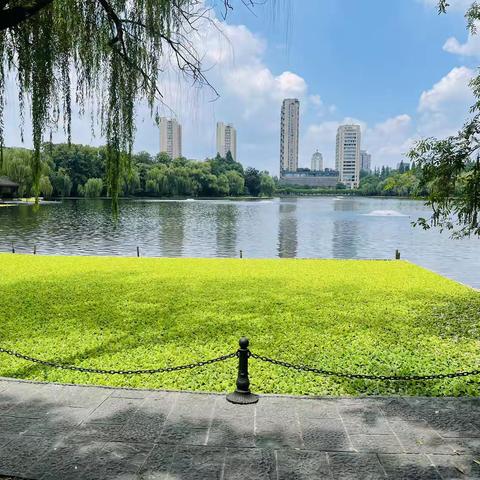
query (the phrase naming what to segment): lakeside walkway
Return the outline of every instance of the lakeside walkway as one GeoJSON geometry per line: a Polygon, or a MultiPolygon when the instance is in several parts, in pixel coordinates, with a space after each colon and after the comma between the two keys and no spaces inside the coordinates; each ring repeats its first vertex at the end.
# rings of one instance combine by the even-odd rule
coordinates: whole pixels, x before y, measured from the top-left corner
{"type": "Polygon", "coordinates": [[[0,476],[48,480],[88,479],[185,480],[203,479],[210,480],[253,479],[291,480],[300,479],[480,479],[480,398],[425,398],[421,397],[317,398],[262,396],[258,404],[242,406],[229,404],[224,395],[140,390],[34,383],[0,378],[0,476]]]}

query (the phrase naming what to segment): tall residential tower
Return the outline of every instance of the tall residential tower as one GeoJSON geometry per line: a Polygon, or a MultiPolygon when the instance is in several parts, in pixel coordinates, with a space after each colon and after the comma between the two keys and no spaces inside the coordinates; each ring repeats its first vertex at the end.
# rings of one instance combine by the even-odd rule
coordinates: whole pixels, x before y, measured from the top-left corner
{"type": "Polygon", "coordinates": [[[283,102],[281,112],[281,125],[280,148],[280,176],[282,176],[284,172],[294,172],[298,170],[298,153],[299,131],[299,99],[284,99],[283,102]]]}
{"type": "Polygon", "coordinates": [[[181,125],[174,119],[169,119],[161,116],[159,123],[160,131],[160,152],[166,152],[173,160],[182,156],[182,138],[181,125]]]}
{"type": "Polygon", "coordinates": [[[371,154],[370,154],[365,150],[361,150],[360,155],[360,166],[361,170],[366,170],[364,171],[370,172],[371,170],[371,154]]]}
{"type": "Polygon", "coordinates": [[[222,122],[217,122],[216,139],[217,153],[224,159],[229,151],[236,162],[237,159],[237,145],[236,130],[232,124],[226,124],[222,122]]]}
{"type": "Polygon", "coordinates": [[[361,131],[359,125],[342,125],[338,127],[336,141],[336,169],[339,173],[339,180],[350,188],[358,188],[359,184],[360,164],[360,155],[361,131]]]}
{"type": "Polygon", "coordinates": [[[311,170],[314,171],[323,171],[324,167],[323,166],[323,157],[321,153],[317,150],[316,151],[312,156],[311,161],[311,170]]]}

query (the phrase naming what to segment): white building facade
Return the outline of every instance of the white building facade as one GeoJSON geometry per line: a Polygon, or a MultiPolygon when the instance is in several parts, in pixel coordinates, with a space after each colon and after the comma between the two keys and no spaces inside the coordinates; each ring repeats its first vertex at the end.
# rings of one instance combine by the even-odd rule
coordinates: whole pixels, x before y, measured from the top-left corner
{"type": "Polygon", "coordinates": [[[314,171],[322,171],[324,170],[323,163],[323,157],[321,153],[317,150],[316,151],[312,156],[311,161],[311,170],[314,171]]]}
{"type": "Polygon", "coordinates": [[[298,155],[299,133],[299,99],[284,99],[281,110],[281,122],[280,145],[280,176],[282,176],[283,172],[294,172],[298,170],[298,155]]]}
{"type": "Polygon", "coordinates": [[[360,155],[360,169],[363,170],[370,172],[371,170],[371,154],[370,154],[365,150],[361,150],[360,155]]]}
{"type": "Polygon", "coordinates": [[[237,137],[236,130],[232,124],[226,124],[222,122],[217,122],[216,139],[216,143],[217,153],[223,158],[225,158],[229,150],[233,158],[233,160],[237,161],[237,137]]]}
{"type": "Polygon", "coordinates": [[[159,123],[160,133],[160,152],[164,152],[168,154],[172,160],[182,156],[182,132],[181,125],[174,119],[169,119],[161,116],[159,123]]]}
{"type": "Polygon", "coordinates": [[[361,131],[359,125],[342,125],[338,127],[336,141],[336,169],[339,173],[339,180],[350,188],[358,188],[359,184],[360,168],[360,157],[361,131]]]}

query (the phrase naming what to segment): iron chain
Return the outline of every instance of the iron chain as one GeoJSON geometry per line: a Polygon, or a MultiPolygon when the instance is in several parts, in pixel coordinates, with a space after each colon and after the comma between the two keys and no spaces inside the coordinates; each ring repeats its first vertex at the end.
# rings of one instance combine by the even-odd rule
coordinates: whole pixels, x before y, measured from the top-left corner
{"type": "Polygon", "coordinates": [[[250,356],[255,359],[288,368],[294,369],[298,371],[304,371],[326,376],[333,376],[342,378],[357,379],[401,381],[409,381],[432,380],[480,375],[480,370],[442,374],[424,375],[405,375],[401,376],[393,375],[377,375],[363,374],[343,373],[330,371],[316,368],[304,365],[296,365],[283,361],[277,360],[250,352],[250,356]]]}
{"type": "MultiPolygon", "coordinates": [[[[480,370],[428,375],[381,375],[359,374],[335,372],[304,365],[298,365],[249,352],[249,356],[255,359],[265,362],[299,371],[304,371],[326,376],[333,376],[341,378],[374,380],[393,381],[413,381],[430,380],[474,376],[480,375],[480,370]]],[[[54,368],[76,371],[87,373],[114,375],[127,375],[164,373],[196,368],[219,362],[225,361],[238,356],[239,351],[204,361],[177,366],[152,369],[128,370],[112,370],[73,366],[39,359],[11,350],[0,347],[0,353],[4,353],[11,356],[35,363],[54,368]]]]}
{"type": "Polygon", "coordinates": [[[0,347],[0,352],[12,356],[35,363],[50,367],[67,370],[77,371],[86,373],[90,373],[112,375],[116,374],[121,375],[152,374],[171,372],[196,368],[227,360],[237,356],[237,352],[232,353],[208,360],[184,365],[154,369],[134,370],[113,370],[89,368],[63,364],[39,359],[11,350],[0,347]]]}

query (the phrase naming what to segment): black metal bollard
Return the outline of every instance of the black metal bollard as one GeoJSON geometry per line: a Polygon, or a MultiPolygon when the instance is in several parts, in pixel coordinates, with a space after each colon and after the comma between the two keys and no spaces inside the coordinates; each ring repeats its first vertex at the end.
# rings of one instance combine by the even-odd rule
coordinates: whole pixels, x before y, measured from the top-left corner
{"type": "Polygon", "coordinates": [[[239,346],[238,355],[239,359],[238,374],[236,384],[237,389],[233,392],[227,395],[227,401],[236,404],[250,404],[257,403],[259,399],[258,395],[251,393],[249,387],[250,383],[248,375],[248,359],[250,355],[250,352],[248,348],[249,344],[248,338],[242,337],[239,341],[239,346]]]}
{"type": "Polygon", "coordinates": [[[400,256],[400,251],[397,249],[395,252],[395,258],[396,260],[400,260],[401,254],[400,256]]]}
{"type": "Polygon", "coordinates": [[[136,248],[137,253],[137,257],[140,257],[140,249],[138,245],[136,248]]]}

